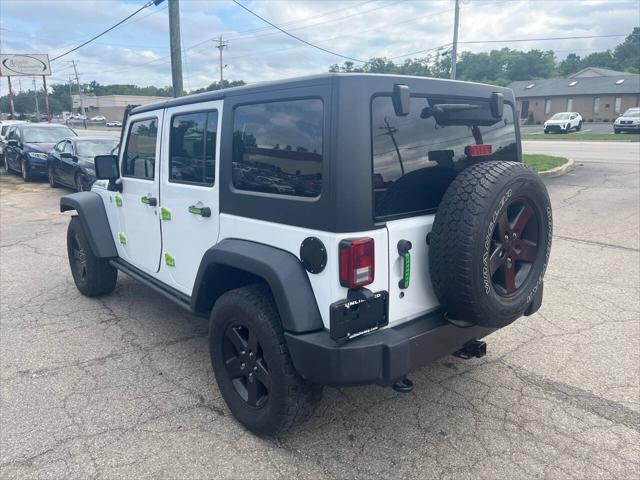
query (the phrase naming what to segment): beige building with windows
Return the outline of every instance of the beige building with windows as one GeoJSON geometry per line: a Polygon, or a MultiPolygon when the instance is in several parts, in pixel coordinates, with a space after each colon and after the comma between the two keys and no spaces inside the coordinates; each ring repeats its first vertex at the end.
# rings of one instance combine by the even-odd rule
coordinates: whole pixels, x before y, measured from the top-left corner
{"type": "MultiPolygon", "coordinates": [[[[87,95],[83,95],[83,101],[86,115],[90,118],[96,116],[102,115],[109,121],[122,121],[125,109],[129,105],[133,105],[138,106],[167,100],[171,97],[147,96],[125,95],[109,95],[103,96],[87,95]]],[[[80,97],[73,94],[72,99],[74,111],[80,111],[81,106],[80,97]]]]}
{"type": "Polygon", "coordinates": [[[517,102],[517,111],[522,123],[533,120],[534,123],[542,123],[557,112],[572,111],[580,113],[585,121],[604,122],[611,122],[628,108],[640,106],[640,75],[600,68],[588,67],[566,78],[559,78],[513,82],[508,86],[513,89],[517,102]]]}

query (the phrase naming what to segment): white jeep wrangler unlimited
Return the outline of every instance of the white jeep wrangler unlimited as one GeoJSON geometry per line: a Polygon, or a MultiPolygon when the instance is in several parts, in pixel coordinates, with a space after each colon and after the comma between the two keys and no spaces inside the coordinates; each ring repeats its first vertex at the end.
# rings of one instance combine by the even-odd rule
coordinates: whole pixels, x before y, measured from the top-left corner
{"type": "Polygon", "coordinates": [[[196,314],[210,316],[209,352],[219,388],[233,415],[250,430],[261,435],[279,435],[312,411],[324,385],[392,385],[401,392],[412,388],[406,374],[426,363],[455,352],[461,357],[482,356],[485,346],[479,339],[540,307],[553,223],[549,198],[540,177],[521,162],[521,146],[512,90],[465,82],[385,75],[329,74],[192,95],[132,109],[126,114],[119,156],[96,156],[96,182],[91,191],[61,197],[61,211],[76,210],[68,229],[68,253],[73,279],[82,294],[93,297],[114,291],[118,269],[196,314]]]}

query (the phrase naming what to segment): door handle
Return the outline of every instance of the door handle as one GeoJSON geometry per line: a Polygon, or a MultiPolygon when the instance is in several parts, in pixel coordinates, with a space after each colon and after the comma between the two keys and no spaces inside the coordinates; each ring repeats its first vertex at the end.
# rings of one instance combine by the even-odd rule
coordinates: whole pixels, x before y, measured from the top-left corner
{"type": "Polygon", "coordinates": [[[207,217],[207,218],[211,216],[211,209],[208,207],[197,207],[193,205],[188,207],[188,211],[193,214],[202,216],[203,217],[207,217]]]}
{"type": "Polygon", "coordinates": [[[153,197],[152,197],[145,196],[141,197],[141,202],[147,205],[152,206],[157,206],[157,198],[153,197]]]}

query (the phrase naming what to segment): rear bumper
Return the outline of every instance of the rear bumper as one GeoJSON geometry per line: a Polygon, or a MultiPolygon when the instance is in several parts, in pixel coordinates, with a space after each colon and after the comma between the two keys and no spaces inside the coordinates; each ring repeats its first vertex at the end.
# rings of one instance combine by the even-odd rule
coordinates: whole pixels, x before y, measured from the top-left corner
{"type": "Polygon", "coordinates": [[[368,384],[391,385],[418,367],[459,350],[468,340],[479,339],[491,333],[496,329],[476,326],[468,328],[459,328],[446,321],[443,317],[442,312],[438,311],[394,327],[386,328],[374,333],[345,342],[337,342],[331,339],[328,330],[296,335],[286,332],[285,337],[293,363],[299,373],[306,379],[314,383],[331,386],[361,385],[368,384]]]}

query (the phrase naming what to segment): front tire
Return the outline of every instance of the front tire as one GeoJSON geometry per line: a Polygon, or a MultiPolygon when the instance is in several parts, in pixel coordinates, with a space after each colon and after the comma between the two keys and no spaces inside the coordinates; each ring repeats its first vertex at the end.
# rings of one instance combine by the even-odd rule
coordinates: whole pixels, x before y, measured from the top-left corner
{"type": "Polygon", "coordinates": [[[29,170],[26,160],[23,159],[21,162],[21,175],[24,181],[25,182],[29,182],[33,180],[33,176],[31,172],[29,170]]]}
{"type": "Polygon", "coordinates": [[[236,419],[249,430],[260,436],[277,436],[286,432],[296,423],[310,416],[321,395],[322,387],[308,383],[297,373],[289,355],[279,315],[269,288],[264,284],[255,284],[226,292],[217,301],[210,315],[209,345],[212,366],[222,396],[236,419]]]}
{"type": "Polygon", "coordinates": [[[53,188],[57,188],[58,186],[58,184],[54,177],[53,173],[53,169],[50,167],[49,166],[48,173],[48,182],[50,187],[53,188]]]}
{"type": "Polygon", "coordinates": [[[12,172],[8,162],[7,156],[5,153],[3,156],[4,159],[3,163],[5,171],[7,174],[11,174],[12,172]]]}
{"type": "Polygon", "coordinates": [[[75,189],[77,192],[81,192],[85,190],[84,186],[81,179],[80,178],[79,174],[76,174],[74,178],[74,181],[75,189]]]}
{"type": "Polygon", "coordinates": [[[75,216],[72,218],[67,231],[67,246],[68,256],[71,272],[76,286],[81,293],[88,297],[92,297],[104,295],[111,293],[115,288],[117,280],[117,269],[108,263],[108,259],[96,257],[92,251],[79,218],[75,216]]]}
{"type": "Polygon", "coordinates": [[[584,122],[580,121],[577,126],[576,129],[577,132],[581,131],[582,127],[582,123],[584,122]]]}

